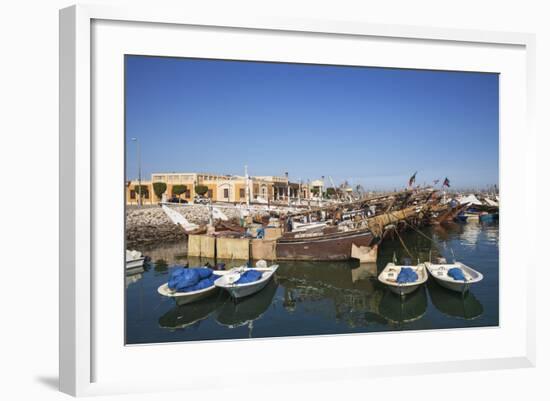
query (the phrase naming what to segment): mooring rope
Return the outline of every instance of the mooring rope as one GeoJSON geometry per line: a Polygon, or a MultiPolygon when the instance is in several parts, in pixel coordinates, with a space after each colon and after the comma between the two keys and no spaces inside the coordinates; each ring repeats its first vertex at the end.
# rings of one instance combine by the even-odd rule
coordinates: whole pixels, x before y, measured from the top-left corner
{"type": "Polygon", "coordinates": [[[397,228],[394,229],[399,239],[405,250],[409,255],[412,258],[410,259],[414,259],[413,255],[411,253],[407,247],[406,246],[404,242],[399,234],[399,231],[398,233],[397,228]]]}

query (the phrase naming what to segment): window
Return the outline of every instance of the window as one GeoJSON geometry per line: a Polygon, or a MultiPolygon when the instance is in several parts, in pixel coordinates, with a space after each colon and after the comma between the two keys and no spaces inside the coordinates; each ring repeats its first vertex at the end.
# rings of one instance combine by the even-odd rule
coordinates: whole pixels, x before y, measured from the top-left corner
{"type": "Polygon", "coordinates": [[[190,197],[190,190],[188,189],[185,193],[185,196],[188,200],[190,197]]]}
{"type": "Polygon", "coordinates": [[[209,189],[207,193],[208,198],[212,198],[213,194],[213,193],[212,189],[209,189]]]}
{"type": "Polygon", "coordinates": [[[136,199],[136,192],[134,190],[130,190],[130,199],[136,199]]]}
{"type": "Polygon", "coordinates": [[[224,191],[224,198],[227,199],[229,198],[229,189],[225,188],[224,191]]]}
{"type": "Polygon", "coordinates": [[[239,190],[239,194],[240,198],[244,198],[245,196],[245,190],[246,189],[242,188],[239,190]]]}

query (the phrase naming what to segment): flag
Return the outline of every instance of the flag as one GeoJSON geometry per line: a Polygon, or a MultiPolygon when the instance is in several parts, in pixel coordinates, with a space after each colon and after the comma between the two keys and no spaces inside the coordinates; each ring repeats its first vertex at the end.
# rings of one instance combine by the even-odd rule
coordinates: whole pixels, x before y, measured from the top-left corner
{"type": "Polygon", "coordinates": [[[445,186],[450,187],[450,182],[448,178],[445,178],[444,182],[443,182],[442,186],[445,186]]]}
{"type": "Polygon", "coordinates": [[[433,181],[434,186],[437,185],[440,180],[438,179],[437,179],[433,181]]]}
{"type": "Polygon", "coordinates": [[[412,186],[415,181],[417,172],[416,172],[410,177],[409,182],[409,187],[412,186]]]}

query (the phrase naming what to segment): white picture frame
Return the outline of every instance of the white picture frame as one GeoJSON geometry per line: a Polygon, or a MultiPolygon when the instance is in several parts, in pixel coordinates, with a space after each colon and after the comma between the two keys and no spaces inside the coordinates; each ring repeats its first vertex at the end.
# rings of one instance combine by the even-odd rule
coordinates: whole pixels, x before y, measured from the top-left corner
{"type": "MultiPolygon", "coordinates": [[[[148,383],[126,374],[120,365],[125,357],[129,363],[150,363],[156,353],[179,352],[178,345],[156,345],[128,348],[118,339],[121,349],[120,358],[106,351],[105,336],[98,336],[96,327],[104,317],[101,305],[95,307],[94,293],[99,286],[106,289],[103,276],[94,273],[94,267],[102,257],[94,240],[104,211],[97,203],[94,191],[101,190],[95,178],[99,167],[97,156],[105,142],[94,142],[92,125],[97,124],[93,100],[95,88],[91,84],[95,69],[102,66],[93,58],[102,41],[93,42],[94,23],[105,21],[109,24],[126,23],[158,25],[158,35],[171,34],[162,30],[188,26],[217,30],[215,35],[229,35],[224,29],[249,34],[266,33],[314,37],[350,39],[374,38],[411,43],[433,43],[442,48],[449,45],[467,48],[508,48],[517,68],[526,73],[526,80],[515,79],[525,96],[515,100],[526,108],[517,111],[501,101],[501,108],[510,120],[504,124],[505,148],[501,147],[501,181],[503,208],[509,210],[526,205],[528,195],[510,189],[509,183],[521,181],[524,186],[535,180],[535,135],[532,125],[535,77],[534,72],[534,35],[520,33],[492,32],[408,26],[378,25],[355,21],[296,20],[289,18],[258,18],[187,14],[183,11],[152,8],[114,8],[106,6],[78,5],[61,10],[60,15],[60,390],[73,395],[85,395],[142,391],[196,389],[203,383],[199,369],[190,372],[189,381],[176,383],[153,378],[148,383]],[[115,366],[119,374],[102,375],[97,369],[108,362],[115,366]],[[508,165],[512,150],[518,153],[515,161],[521,161],[513,172],[508,165]],[[516,138],[510,128],[523,134],[516,138]]],[[[476,351],[463,359],[444,356],[420,361],[415,354],[406,355],[398,362],[363,361],[343,356],[330,360],[330,348],[342,346],[342,336],[308,337],[310,338],[193,343],[185,345],[186,352],[210,349],[216,352],[241,349],[245,346],[266,361],[263,365],[254,365],[258,381],[266,371],[282,380],[322,380],[350,377],[362,378],[397,374],[424,373],[535,366],[534,280],[518,279],[519,303],[514,322],[505,315],[500,328],[475,331],[462,330],[401,333],[397,335],[436,339],[440,336],[486,337],[485,342],[509,330],[513,351],[499,353],[497,348],[486,353],[476,351]],[[282,365],[268,366],[269,357],[288,349],[296,350],[298,345],[311,357],[312,363],[304,363],[291,370],[285,370],[282,365]],[[317,360],[314,356],[319,347],[327,347],[330,363],[317,360]]],[[[372,340],[381,341],[394,333],[346,336],[347,343],[372,340]]],[[[503,244],[510,240],[507,234],[516,223],[504,213],[503,244]]],[[[510,287],[509,276],[504,275],[501,287],[501,301],[510,287]]],[[[231,386],[231,380],[220,378],[215,385],[220,388],[231,386]]],[[[534,261],[530,259],[524,264],[526,272],[534,273],[534,261]]],[[[505,58],[486,68],[495,72],[503,72],[497,67],[505,58]]],[[[533,214],[525,208],[516,219],[533,214]]],[[[144,29],[125,25],[116,30],[144,29]]],[[[123,207],[123,197],[117,194],[114,199],[118,199],[123,207]]],[[[123,255],[113,263],[123,263],[123,255]]],[[[527,252],[526,258],[532,258],[533,252],[527,252]]],[[[109,284],[116,289],[120,282],[109,284]]],[[[507,250],[511,260],[514,251],[507,250]]],[[[148,37],[154,42],[156,33],[148,37]]]]}

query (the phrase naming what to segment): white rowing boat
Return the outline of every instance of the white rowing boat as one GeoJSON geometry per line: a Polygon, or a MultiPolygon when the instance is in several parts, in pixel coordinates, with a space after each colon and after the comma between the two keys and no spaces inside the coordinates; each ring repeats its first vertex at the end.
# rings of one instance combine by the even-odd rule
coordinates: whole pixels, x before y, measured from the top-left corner
{"type": "Polygon", "coordinates": [[[421,263],[416,266],[395,265],[394,263],[388,263],[378,277],[378,280],[389,288],[393,293],[403,296],[411,293],[417,289],[426,282],[428,278],[428,274],[424,263],[421,263]],[[397,280],[399,274],[403,268],[411,268],[417,275],[417,279],[411,282],[399,283],[397,280]]]}
{"type": "Polygon", "coordinates": [[[483,279],[483,275],[479,272],[467,266],[460,262],[448,263],[434,263],[426,262],[426,267],[430,274],[438,284],[450,290],[462,293],[464,293],[469,290],[472,285],[479,282],[483,279]],[[458,280],[448,275],[450,269],[457,268],[461,270],[465,280],[458,280]]]}
{"type": "Polygon", "coordinates": [[[142,253],[136,250],[126,250],[126,269],[136,269],[142,267],[144,263],[145,259],[145,258],[142,254],[142,253]]]}
{"type": "Polygon", "coordinates": [[[215,281],[215,286],[223,289],[229,292],[230,295],[235,299],[237,299],[252,295],[262,290],[273,276],[278,268],[278,265],[274,265],[267,267],[266,261],[259,261],[254,269],[245,266],[232,269],[226,275],[215,281]],[[247,270],[255,270],[261,273],[261,276],[259,280],[252,282],[239,284],[237,282],[247,270]]]}
{"type": "MultiPolygon", "coordinates": [[[[168,288],[168,283],[166,283],[157,288],[158,293],[164,296],[174,298],[177,305],[182,305],[187,304],[201,300],[209,297],[213,295],[218,292],[218,287],[215,285],[202,289],[194,291],[184,292],[177,292],[173,291],[168,288]]],[[[223,276],[230,273],[232,271],[214,271],[212,274],[219,277],[216,279],[215,283],[223,276]]]]}

